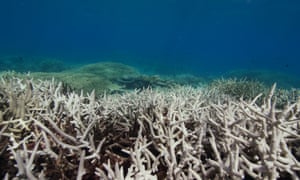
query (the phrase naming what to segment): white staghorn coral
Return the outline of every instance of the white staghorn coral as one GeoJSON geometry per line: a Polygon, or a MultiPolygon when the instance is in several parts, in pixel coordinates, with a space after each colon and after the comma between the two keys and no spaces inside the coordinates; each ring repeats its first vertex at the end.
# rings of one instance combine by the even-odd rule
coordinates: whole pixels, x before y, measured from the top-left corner
{"type": "Polygon", "coordinates": [[[0,146],[1,168],[0,177],[7,179],[17,177],[21,179],[45,179],[49,178],[68,179],[168,179],[276,179],[281,178],[298,179],[300,174],[300,151],[299,147],[300,141],[299,127],[300,123],[300,102],[289,103],[283,108],[276,107],[275,84],[261,105],[256,103],[259,95],[251,101],[235,100],[214,91],[200,88],[182,87],[176,89],[160,90],[145,89],[124,94],[104,95],[96,99],[94,91],[87,95],[72,93],[64,93],[62,85],[54,81],[44,81],[34,82],[28,79],[11,78],[13,79],[1,79],[0,90],[0,146]]]}

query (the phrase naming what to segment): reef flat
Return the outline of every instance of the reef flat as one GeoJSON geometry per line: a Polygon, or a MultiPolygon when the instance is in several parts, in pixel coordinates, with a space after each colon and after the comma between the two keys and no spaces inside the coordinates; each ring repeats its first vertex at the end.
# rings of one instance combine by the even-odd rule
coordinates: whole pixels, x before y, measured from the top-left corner
{"type": "MultiPolygon", "coordinates": [[[[298,179],[300,174],[300,136],[299,132],[300,118],[300,102],[295,91],[284,91],[277,93],[275,84],[261,93],[249,93],[247,97],[239,96],[233,96],[250,87],[257,87],[246,81],[234,80],[223,81],[219,80],[209,86],[198,87],[184,86],[176,86],[163,89],[156,89],[148,88],[120,93],[96,95],[94,91],[85,94],[66,90],[61,82],[53,80],[34,80],[28,77],[2,76],[0,84],[0,178],[5,179],[138,179],[274,179],[282,178],[298,179]]],[[[261,90],[259,85],[253,92],[261,90]]]]}

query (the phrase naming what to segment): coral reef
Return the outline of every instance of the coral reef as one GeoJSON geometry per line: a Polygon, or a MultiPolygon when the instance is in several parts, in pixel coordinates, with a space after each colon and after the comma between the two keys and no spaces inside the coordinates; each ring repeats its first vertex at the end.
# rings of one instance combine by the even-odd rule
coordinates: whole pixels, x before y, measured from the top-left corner
{"type": "MultiPolygon", "coordinates": [[[[217,94],[224,94],[229,96],[230,98],[237,99],[241,98],[245,100],[250,100],[254,98],[259,94],[262,93],[262,96],[255,100],[258,105],[262,105],[263,101],[263,97],[267,95],[269,90],[268,91],[267,85],[259,81],[255,80],[242,79],[234,78],[228,78],[226,79],[222,78],[220,79],[216,79],[212,81],[212,82],[208,84],[208,88],[212,91],[216,91],[217,94]]],[[[297,102],[298,98],[299,96],[300,98],[300,93],[299,89],[294,88],[286,89],[282,88],[278,88],[276,92],[274,94],[276,97],[277,102],[276,103],[276,107],[280,108],[284,108],[284,106],[288,103],[293,103],[297,102]]]]}
{"type": "Polygon", "coordinates": [[[53,81],[42,81],[34,82],[30,79],[10,78],[1,78],[0,89],[0,178],[5,179],[120,179],[271,179],[298,179],[300,175],[300,136],[299,132],[300,118],[300,101],[289,103],[283,108],[276,108],[275,84],[259,106],[256,101],[262,94],[248,100],[232,99],[226,95],[222,95],[212,89],[184,87],[158,91],[150,89],[110,95],[105,94],[97,99],[93,91],[87,95],[64,91],[62,83],[53,81]]]}
{"type": "Polygon", "coordinates": [[[262,93],[266,93],[267,89],[265,85],[262,83],[258,81],[248,80],[244,79],[230,78],[225,79],[223,78],[221,79],[216,79],[214,80],[209,84],[210,88],[230,96],[230,97],[235,98],[237,99],[242,97],[242,98],[247,100],[252,99],[258,95],[256,94],[262,93]]]}
{"type": "Polygon", "coordinates": [[[223,77],[228,78],[232,78],[245,79],[252,81],[259,81],[267,85],[267,86],[271,86],[274,82],[275,79],[279,88],[299,88],[300,82],[299,76],[296,74],[292,74],[291,72],[287,73],[283,68],[282,71],[275,71],[259,69],[255,70],[249,70],[243,69],[245,70],[240,69],[242,70],[236,70],[230,71],[224,74],[223,77]]]}

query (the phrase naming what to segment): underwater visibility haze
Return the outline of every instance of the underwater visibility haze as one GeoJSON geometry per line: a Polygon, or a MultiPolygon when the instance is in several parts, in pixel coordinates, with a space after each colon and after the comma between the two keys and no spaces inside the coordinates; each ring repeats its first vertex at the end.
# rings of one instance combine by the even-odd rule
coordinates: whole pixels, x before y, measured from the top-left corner
{"type": "Polygon", "coordinates": [[[76,179],[159,180],[164,179],[175,180],[197,179],[214,180],[241,179],[245,180],[266,179],[300,179],[300,12],[300,0],[106,0],[0,0],[0,179],[76,179]]]}
{"type": "Polygon", "coordinates": [[[48,57],[55,58],[70,64],[85,64],[106,61],[119,62],[139,68],[143,72],[158,74],[176,74],[183,73],[207,76],[223,75],[233,71],[262,71],[268,73],[272,71],[299,76],[300,40],[300,0],[228,0],[224,1],[218,0],[190,0],[186,1],[170,0],[131,0],[127,1],[117,0],[108,1],[90,0],[85,1],[79,0],[54,0],[50,1],[44,0],[11,0],[0,2],[0,18],[1,22],[0,35],[0,53],[2,57],[15,56],[22,59],[26,57],[48,57]]]}

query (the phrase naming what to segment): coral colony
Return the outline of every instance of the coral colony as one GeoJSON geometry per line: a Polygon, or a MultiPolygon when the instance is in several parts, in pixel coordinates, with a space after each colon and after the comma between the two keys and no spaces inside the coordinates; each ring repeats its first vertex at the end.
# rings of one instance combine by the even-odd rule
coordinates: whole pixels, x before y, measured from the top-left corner
{"type": "Polygon", "coordinates": [[[65,92],[62,84],[54,81],[36,81],[26,78],[2,78],[0,85],[0,175],[2,179],[115,179],[123,180],[140,179],[144,180],[153,179],[249,179],[298,179],[300,174],[300,135],[299,131],[300,119],[300,100],[293,103],[288,103],[283,107],[276,106],[277,98],[274,94],[276,85],[271,88],[268,95],[264,97],[260,94],[250,100],[234,99],[220,94],[213,89],[182,87],[165,91],[161,90],[148,89],[111,95],[105,94],[96,99],[94,92],[88,94],[71,92],[65,92]],[[261,103],[257,103],[257,99],[262,99],[261,103]]]}

